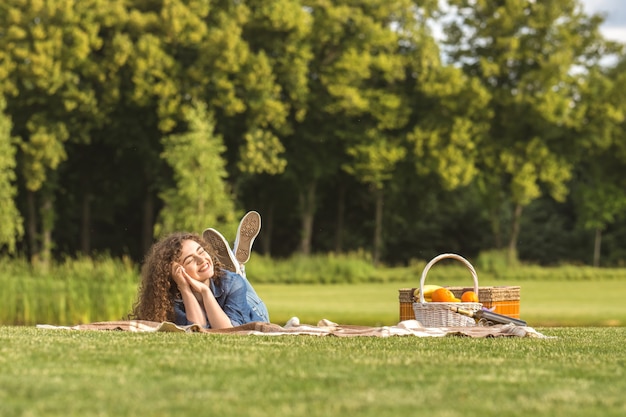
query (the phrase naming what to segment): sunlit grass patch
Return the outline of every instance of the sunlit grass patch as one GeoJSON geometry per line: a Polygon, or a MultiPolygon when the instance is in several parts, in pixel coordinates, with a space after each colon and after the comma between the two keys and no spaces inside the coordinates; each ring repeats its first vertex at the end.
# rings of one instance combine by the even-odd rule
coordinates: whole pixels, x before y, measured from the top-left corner
{"type": "Polygon", "coordinates": [[[432,416],[559,416],[588,417],[623,416],[626,410],[623,394],[626,390],[624,370],[626,328],[539,328],[543,333],[557,338],[548,339],[498,338],[494,339],[393,337],[389,338],[348,338],[305,336],[234,336],[195,334],[139,334],[127,332],[41,330],[30,327],[0,327],[0,409],[3,417],[30,415],[61,416],[194,415],[247,416],[308,416],[351,415],[383,417],[426,414],[432,416]]]}

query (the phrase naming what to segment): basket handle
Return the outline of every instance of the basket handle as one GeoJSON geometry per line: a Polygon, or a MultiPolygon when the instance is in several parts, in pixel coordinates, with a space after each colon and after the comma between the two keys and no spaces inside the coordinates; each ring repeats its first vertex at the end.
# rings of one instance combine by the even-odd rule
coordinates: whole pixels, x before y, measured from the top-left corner
{"type": "Polygon", "coordinates": [[[472,275],[474,283],[474,291],[478,296],[478,277],[476,272],[474,268],[471,263],[461,256],[456,254],[450,253],[445,253],[437,256],[430,261],[425,267],[422,273],[420,280],[420,303],[425,303],[424,292],[424,284],[426,276],[431,267],[440,260],[448,258],[455,259],[462,262],[470,271],[472,275]]]}

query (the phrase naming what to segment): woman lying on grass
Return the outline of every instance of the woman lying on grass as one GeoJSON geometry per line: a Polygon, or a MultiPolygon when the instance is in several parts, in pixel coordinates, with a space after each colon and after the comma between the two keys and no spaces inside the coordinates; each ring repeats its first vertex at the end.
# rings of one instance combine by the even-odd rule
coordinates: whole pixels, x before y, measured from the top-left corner
{"type": "MultiPolygon", "coordinates": [[[[161,322],[170,321],[180,325],[198,324],[204,327],[217,329],[231,327],[255,321],[269,322],[269,316],[265,305],[244,276],[227,269],[219,259],[235,259],[226,243],[223,247],[230,253],[218,254],[212,250],[215,245],[208,244],[206,240],[194,233],[174,233],[155,243],[146,256],[141,273],[142,278],[137,301],[130,317],[135,319],[161,322]]],[[[207,229],[204,234],[208,236],[207,231],[225,240],[215,229],[207,229]]],[[[235,270],[234,263],[230,267],[235,270]]]]}

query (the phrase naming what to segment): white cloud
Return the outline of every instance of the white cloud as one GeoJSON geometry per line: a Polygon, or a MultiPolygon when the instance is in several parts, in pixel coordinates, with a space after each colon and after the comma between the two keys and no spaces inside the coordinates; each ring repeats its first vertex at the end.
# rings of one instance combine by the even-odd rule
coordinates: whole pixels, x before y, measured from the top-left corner
{"type": "Polygon", "coordinates": [[[601,31],[607,39],[619,41],[624,42],[626,42],[626,25],[623,27],[611,27],[605,28],[601,31]]]}
{"type": "Polygon", "coordinates": [[[624,0],[580,0],[586,13],[591,14],[600,14],[604,16],[605,20],[601,27],[601,31],[607,39],[618,41],[626,43],[626,8],[624,8],[624,0]]]}

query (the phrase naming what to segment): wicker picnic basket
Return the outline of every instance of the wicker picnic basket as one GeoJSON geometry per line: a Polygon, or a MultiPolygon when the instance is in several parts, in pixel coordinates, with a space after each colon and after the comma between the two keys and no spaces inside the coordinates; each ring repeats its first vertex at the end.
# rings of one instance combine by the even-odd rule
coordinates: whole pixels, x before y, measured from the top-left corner
{"type": "MultiPolygon", "coordinates": [[[[491,310],[496,313],[508,316],[513,318],[520,319],[521,286],[479,286],[478,298],[483,307],[491,310]]],[[[399,288],[399,321],[415,319],[413,308],[413,303],[415,302],[414,291],[420,288],[399,288]]],[[[473,290],[473,287],[464,287],[446,286],[457,298],[461,297],[462,293],[469,290],[473,290]]]]}
{"type": "MultiPolygon", "coordinates": [[[[490,309],[496,313],[508,316],[513,318],[520,319],[520,296],[521,286],[485,286],[479,287],[478,296],[479,301],[483,306],[483,308],[490,309]]],[[[472,288],[452,286],[447,288],[459,299],[465,291],[472,290],[472,288]]]]}
{"type": "Polygon", "coordinates": [[[473,318],[461,315],[450,310],[450,307],[454,306],[471,311],[477,311],[482,308],[482,304],[474,302],[426,302],[423,293],[424,285],[427,274],[431,267],[442,259],[454,259],[463,263],[470,270],[474,283],[473,291],[478,295],[478,279],[476,271],[469,261],[459,255],[450,253],[439,255],[431,260],[425,267],[420,278],[420,298],[413,303],[414,316],[416,320],[426,327],[468,327],[475,326],[476,322],[473,318]]]}

